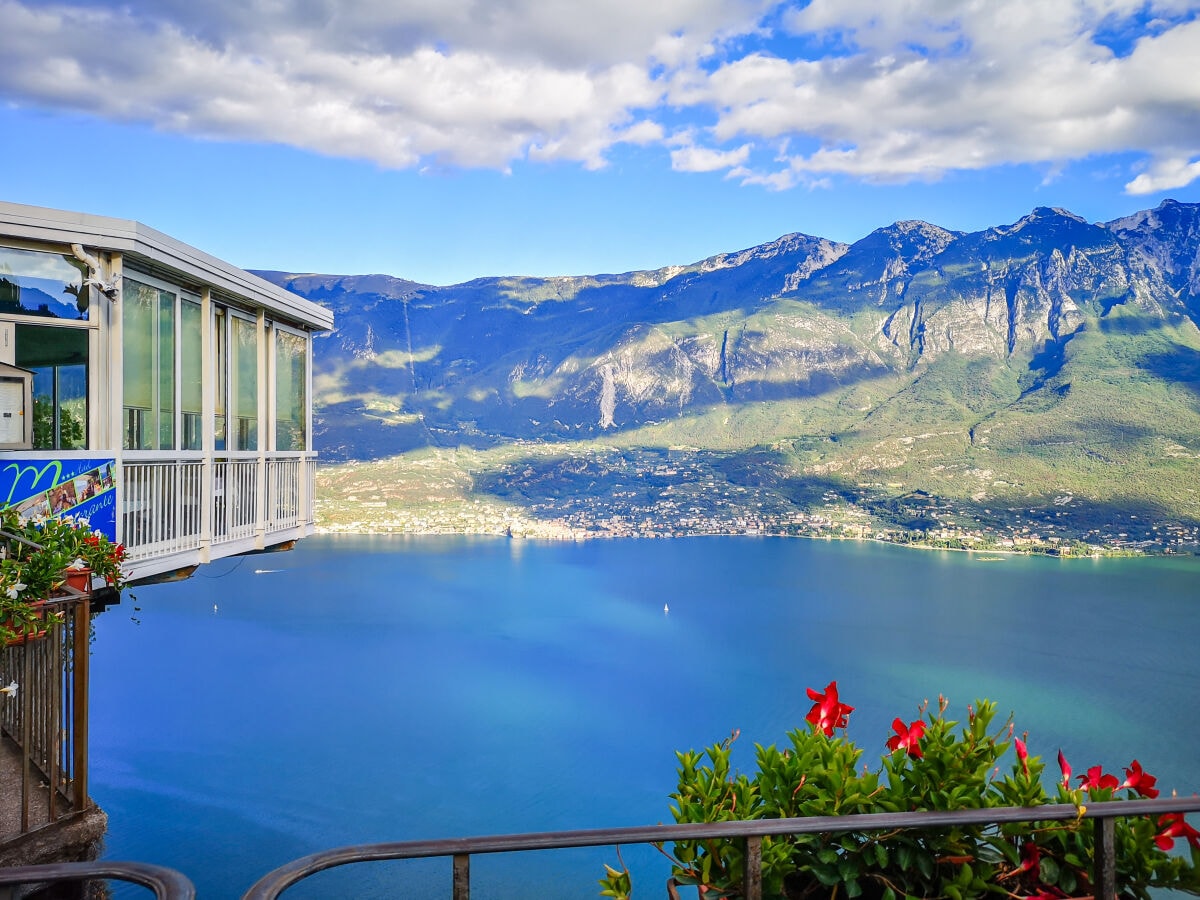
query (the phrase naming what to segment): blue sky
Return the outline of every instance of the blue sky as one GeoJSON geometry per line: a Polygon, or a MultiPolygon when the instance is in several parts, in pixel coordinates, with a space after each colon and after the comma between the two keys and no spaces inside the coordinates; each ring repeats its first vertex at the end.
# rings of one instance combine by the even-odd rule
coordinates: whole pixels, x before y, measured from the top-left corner
{"type": "Polygon", "coordinates": [[[1174,199],[1200,202],[1200,3],[1117,0],[818,0],[780,3],[763,0],[194,0],[106,3],[93,0],[0,0],[0,199],[135,219],[244,267],[341,274],[384,273],[444,285],[479,276],[593,274],[682,264],[751,246],[795,230],[849,242],[898,219],[921,219],[962,231],[1013,222],[1036,206],[1063,206],[1092,221],[1106,221],[1174,199]]]}

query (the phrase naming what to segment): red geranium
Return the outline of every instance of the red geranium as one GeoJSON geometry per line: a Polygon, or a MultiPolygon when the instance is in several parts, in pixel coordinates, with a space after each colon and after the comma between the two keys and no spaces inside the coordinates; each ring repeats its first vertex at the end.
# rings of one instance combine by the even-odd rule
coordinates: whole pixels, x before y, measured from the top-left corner
{"type": "Polygon", "coordinates": [[[888,749],[892,751],[903,749],[907,750],[909,756],[915,758],[921,758],[923,754],[918,742],[924,737],[925,725],[924,721],[919,719],[906,726],[901,718],[897,717],[892,724],[896,734],[888,739],[887,744],[888,749]]]}
{"type": "Polygon", "coordinates": [[[1025,840],[1020,849],[1021,864],[1018,871],[1031,873],[1032,878],[1036,881],[1040,878],[1040,847],[1031,840],[1025,840]]]}
{"type": "Polygon", "coordinates": [[[836,681],[831,681],[823,693],[807,688],[807,695],[814,701],[814,705],[806,717],[807,722],[817,726],[827,736],[832,736],[834,728],[846,728],[848,715],[855,708],[839,702],[836,681]]]}
{"type": "Polygon", "coordinates": [[[1062,784],[1064,788],[1069,790],[1069,784],[1072,774],[1072,770],[1061,748],[1058,752],[1058,761],[1062,774],[1062,784]]]}
{"type": "Polygon", "coordinates": [[[1113,790],[1119,788],[1119,782],[1114,775],[1103,773],[1100,765],[1089,768],[1086,775],[1079,776],[1081,788],[1088,790],[1105,789],[1113,790]]]}
{"type": "Polygon", "coordinates": [[[1173,849],[1175,838],[1184,837],[1194,849],[1200,850],[1200,833],[1186,822],[1183,813],[1169,813],[1161,816],[1158,823],[1161,830],[1155,838],[1156,845],[1164,852],[1173,849]]]}
{"type": "Polygon", "coordinates": [[[1014,738],[1014,745],[1016,754],[1021,765],[1025,775],[1029,775],[1028,764],[1028,752],[1026,742],[1021,738],[1014,738]]]}
{"type": "Polygon", "coordinates": [[[1135,759],[1125,771],[1127,779],[1119,786],[1122,790],[1128,788],[1134,790],[1139,796],[1154,800],[1159,794],[1159,790],[1155,786],[1157,780],[1155,776],[1150,775],[1143,770],[1139,762],[1135,759]]]}

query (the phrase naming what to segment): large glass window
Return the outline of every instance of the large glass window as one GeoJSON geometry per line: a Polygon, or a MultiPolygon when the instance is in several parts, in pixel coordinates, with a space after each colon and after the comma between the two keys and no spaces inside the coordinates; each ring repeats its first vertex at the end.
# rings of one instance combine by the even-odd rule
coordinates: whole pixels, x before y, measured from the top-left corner
{"type": "Polygon", "coordinates": [[[33,371],[33,446],[37,449],[86,449],[88,417],[88,331],[83,328],[61,327],[16,324],[15,365],[33,371]]]}
{"type": "Polygon", "coordinates": [[[235,315],[231,317],[230,349],[231,353],[230,378],[230,388],[233,419],[232,450],[258,450],[258,331],[256,322],[235,315]]]}
{"type": "Polygon", "coordinates": [[[126,277],[122,294],[124,420],[125,424],[124,449],[173,449],[175,429],[175,294],[126,277]]]}
{"type": "Polygon", "coordinates": [[[304,337],[276,329],[275,334],[275,367],[276,415],[275,446],[277,450],[305,450],[307,417],[306,406],[307,376],[306,341],[304,337]]]}
{"type": "Polygon", "coordinates": [[[199,303],[184,299],[180,305],[180,341],[181,450],[203,450],[202,407],[203,382],[202,343],[202,309],[199,303]]]}
{"type": "Polygon", "coordinates": [[[228,318],[224,309],[217,306],[214,311],[214,326],[213,341],[215,380],[214,391],[214,448],[219,451],[227,450],[227,416],[226,418],[228,380],[227,376],[228,356],[227,322],[228,318]]]}
{"type": "Polygon", "coordinates": [[[4,313],[68,319],[85,319],[88,306],[88,290],[84,283],[85,265],[72,256],[0,246],[0,312],[4,313]]]}

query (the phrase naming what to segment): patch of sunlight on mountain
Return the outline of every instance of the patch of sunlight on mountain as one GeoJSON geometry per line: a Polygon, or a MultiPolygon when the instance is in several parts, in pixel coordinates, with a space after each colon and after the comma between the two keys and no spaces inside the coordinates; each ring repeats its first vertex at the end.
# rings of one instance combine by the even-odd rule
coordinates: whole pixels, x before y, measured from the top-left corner
{"type": "Polygon", "coordinates": [[[458,398],[456,396],[444,391],[438,390],[429,390],[422,393],[421,398],[421,406],[426,407],[432,406],[440,411],[446,411],[453,407],[458,398]]]}
{"type": "Polygon", "coordinates": [[[418,423],[420,420],[420,415],[413,413],[393,413],[368,411],[364,413],[365,418],[376,420],[385,425],[392,426],[409,425],[418,423]]]}
{"type": "Polygon", "coordinates": [[[314,396],[320,399],[321,403],[330,404],[340,402],[346,398],[340,396],[345,386],[344,368],[339,366],[334,372],[314,373],[313,378],[313,388],[314,396]]]}
{"type": "Polygon", "coordinates": [[[558,396],[564,389],[564,379],[557,377],[552,377],[539,381],[530,381],[518,380],[510,383],[510,391],[513,397],[520,399],[534,397],[547,400],[551,400],[558,396]]]}
{"type": "Polygon", "coordinates": [[[376,394],[361,394],[354,396],[347,396],[347,399],[356,399],[360,402],[365,416],[385,424],[394,426],[401,425],[414,424],[420,420],[419,414],[404,411],[401,404],[394,398],[376,394]]]}
{"type": "Polygon", "coordinates": [[[557,302],[573,300],[582,289],[600,287],[600,282],[592,276],[562,276],[543,279],[517,278],[504,278],[497,280],[496,287],[503,298],[515,301],[522,306],[548,301],[557,302]]]}
{"type": "Polygon", "coordinates": [[[393,349],[382,351],[368,358],[356,359],[350,364],[357,368],[364,368],[372,365],[392,369],[406,369],[412,364],[428,362],[438,357],[442,349],[439,344],[432,347],[410,351],[403,349],[393,349]]]}

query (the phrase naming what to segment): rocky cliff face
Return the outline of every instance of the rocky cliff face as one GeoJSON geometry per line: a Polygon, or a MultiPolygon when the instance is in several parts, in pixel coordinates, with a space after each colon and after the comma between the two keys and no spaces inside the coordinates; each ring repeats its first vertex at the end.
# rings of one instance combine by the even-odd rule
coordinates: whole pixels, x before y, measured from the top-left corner
{"type": "Polygon", "coordinates": [[[335,310],[338,330],[315,345],[321,449],[328,456],[383,456],[428,443],[475,443],[588,436],[765,401],[816,401],[853,385],[891,378],[903,385],[939,371],[961,371],[964,361],[981,361],[1012,373],[1027,392],[1057,371],[1080,334],[1110,334],[1109,321],[1119,313],[1125,333],[1168,323],[1190,336],[1200,315],[1200,205],[1165,201],[1160,207],[1108,223],[1093,225],[1062,209],[1039,208],[1015,223],[974,233],[953,232],[924,222],[898,222],[849,245],[801,234],[683,266],[614,275],[546,279],[490,278],[444,288],[382,276],[265,275],[275,282],[335,310]]]}

